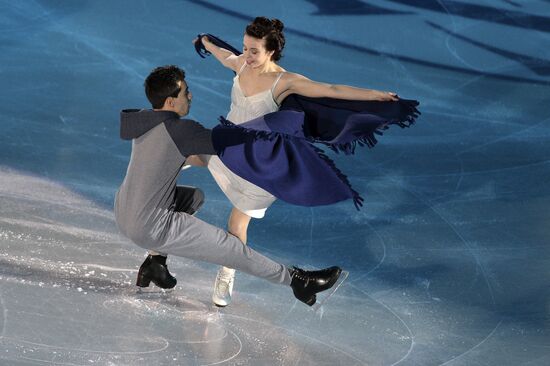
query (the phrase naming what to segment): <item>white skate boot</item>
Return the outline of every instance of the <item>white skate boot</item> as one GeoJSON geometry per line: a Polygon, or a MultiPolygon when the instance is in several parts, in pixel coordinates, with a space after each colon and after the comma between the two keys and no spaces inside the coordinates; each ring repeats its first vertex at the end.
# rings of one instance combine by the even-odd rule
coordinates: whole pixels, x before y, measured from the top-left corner
{"type": "Polygon", "coordinates": [[[224,307],[230,304],[233,286],[235,275],[235,270],[226,267],[222,267],[218,272],[215,282],[214,287],[214,291],[212,297],[212,299],[215,305],[220,307],[224,307]]]}

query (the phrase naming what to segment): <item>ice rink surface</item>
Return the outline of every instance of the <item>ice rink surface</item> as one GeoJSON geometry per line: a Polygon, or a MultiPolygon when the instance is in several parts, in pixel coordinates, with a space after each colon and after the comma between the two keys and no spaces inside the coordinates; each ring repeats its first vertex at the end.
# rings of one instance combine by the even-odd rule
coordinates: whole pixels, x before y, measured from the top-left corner
{"type": "MultiPolygon", "coordinates": [[[[321,0],[255,1],[174,0],[160,1],[0,1],[0,309],[0,365],[526,365],[550,365],[550,1],[321,0]],[[118,112],[124,108],[148,108],[142,86],[145,76],[157,65],[178,64],[187,71],[187,80],[194,97],[190,116],[211,128],[228,110],[232,74],[211,58],[200,60],[191,43],[199,32],[213,33],[241,48],[244,26],[257,14],[284,20],[287,42],[281,66],[315,80],[393,91],[404,97],[420,100],[422,116],[411,129],[390,128],[373,149],[361,148],[352,157],[330,155],[365,199],[365,207],[357,212],[350,201],[327,207],[305,208],[276,202],[263,220],[253,221],[249,232],[250,246],[282,262],[319,268],[337,264],[351,272],[348,279],[324,307],[315,312],[295,300],[290,290],[239,273],[232,305],[223,309],[212,308],[210,299],[217,266],[171,257],[167,263],[179,282],[172,293],[135,294],[134,281],[145,252],[117,233],[111,206],[129,160],[130,144],[119,139],[118,112]]],[[[208,198],[198,217],[224,228],[231,206],[205,169],[193,168],[184,173],[180,183],[201,186],[208,198]]]]}

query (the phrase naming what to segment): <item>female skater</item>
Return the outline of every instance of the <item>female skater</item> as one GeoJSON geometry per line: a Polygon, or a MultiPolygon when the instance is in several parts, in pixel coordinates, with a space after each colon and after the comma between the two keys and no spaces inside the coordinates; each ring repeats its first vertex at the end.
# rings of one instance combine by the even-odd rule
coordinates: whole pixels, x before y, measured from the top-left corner
{"type": "MultiPolygon", "coordinates": [[[[243,41],[243,54],[238,56],[233,52],[217,46],[204,36],[194,42],[201,42],[205,49],[215,56],[220,63],[235,72],[231,94],[231,107],[226,119],[238,125],[277,110],[280,104],[288,95],[295,94],[315,98],[322,97],[362,101],[395,101],[399,99],[396,94],[387,92],[315,82],[299,74],[288,72],[277,64],[282,55],[285,42],[282,21],[257,16],[246,28],[243,41]]],[[[239,238],[243,243],[247,243],[247,231],[251,218],[263,218],[268,207],[274,202],[275,197],[263,189],[241,178],[228,169],[217,156],[212,156],[208,162],[208,167],[215,180],[234,206],[228,219],[228,231],[239,238]]],[[[225,306],[230,303],[235,274],[234,269],[223,267],[219,270],[214,286],[213,301],[217,306],[225,306]]]]}

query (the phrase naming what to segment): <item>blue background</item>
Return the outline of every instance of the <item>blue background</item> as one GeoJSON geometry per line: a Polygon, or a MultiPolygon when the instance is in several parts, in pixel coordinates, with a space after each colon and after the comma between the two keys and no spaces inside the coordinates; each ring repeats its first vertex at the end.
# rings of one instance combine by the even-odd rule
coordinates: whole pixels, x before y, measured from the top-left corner
{"type": "MultiPolygon", "coordinates": [[[[0,126],[0,309],[0,363],[10,365],[59,364],[216,364],[285,365],[289,364],[456,365],[547,365],[550,361],[550,246],[550,1],[407,1],[312,0],[286,1],[57,1],[0,1],[0,126]],[[209,306],[216,267],[172,257],[168,263],[180,282],[173,293],[138,297],[131,286],[144,252],[116,233],[111,210],[114,193],[124,177],[131,145],[119,139],[118,114],[122,108],[149,108],[143,89],[143,79],[157,65],[177,64],[185,69],[194,100],[190,116],[211,128],[229,109],[232,74],[211,57],[203,60],[196,55],[191,42],[200,32],[214,33],[240,49],[244,27],[257,14],[283,19],[287,41],[281,66],[315,80],[397,92],[400,96],[419,100],[422,115],[411,129],[390,128],[373,149],[363,148],[350,157],[331,155],[365,199],[365,207],[357,212],[350,201],[327,207],[305,208],[276,202],[263,219],[252,221],[248,241],[256,249],[285,263],[319,267],[338,264],[351,272],[347,281],[318,313],[295,302],[288,290],[239,274],[233,305],[220,311],[209,306]]],[[[205,169],[193,168],[182,173],[181,183],[201,186],[208,200],[198,217],[224,228],[231,206],[205,169]]]]}

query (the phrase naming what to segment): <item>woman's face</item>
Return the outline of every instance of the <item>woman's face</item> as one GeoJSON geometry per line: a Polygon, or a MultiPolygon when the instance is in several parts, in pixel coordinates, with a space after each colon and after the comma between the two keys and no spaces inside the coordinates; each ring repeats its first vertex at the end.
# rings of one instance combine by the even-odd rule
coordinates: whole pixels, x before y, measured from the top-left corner
{"type": "Polygon", "coordinates": [[[266,62],[271,60],[271,56],[273,55],[273,51],[267,51],[265,47],[265,40],[256,38],[245,34],[243,41],[243,53],[245,56],[245,60],[248,66],[255,68],[264,65],[266,62]]]}

